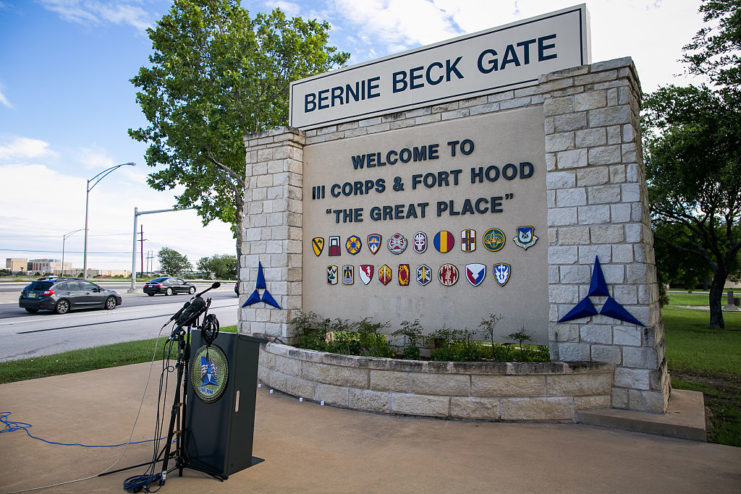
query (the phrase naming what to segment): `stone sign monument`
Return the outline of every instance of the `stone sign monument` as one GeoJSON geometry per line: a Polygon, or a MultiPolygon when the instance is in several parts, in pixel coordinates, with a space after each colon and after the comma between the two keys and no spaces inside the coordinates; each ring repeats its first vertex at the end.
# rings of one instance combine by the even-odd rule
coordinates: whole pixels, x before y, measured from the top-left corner
{"type": "Polygon", "coordinates": [[[549,344],[552,359],[567,362],[593,361],[613,364],[611,406],[657,412],[666,411],[669,387],[639,132],[640,85],[631,58],[590,63],[588,13],[581,5],[292,83],[290,127],[246,136],[248,180],[240,294],[268,288],[276,304],[266,304],[252,297],[240,312],[240,332],[292,339],[288,322],[300,311],[313,311],[325,317],[399,322],[418,319],[425,329],[475,329],[489,313],[502,313],[501,335],[525,329],[539,344],[549,344]]]}

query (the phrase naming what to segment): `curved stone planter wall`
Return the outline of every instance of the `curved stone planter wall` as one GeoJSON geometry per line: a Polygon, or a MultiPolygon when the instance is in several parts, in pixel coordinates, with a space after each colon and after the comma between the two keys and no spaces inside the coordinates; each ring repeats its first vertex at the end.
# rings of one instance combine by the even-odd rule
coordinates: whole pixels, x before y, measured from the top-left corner
{"type": "Polygon", "coordinates": [[[260,353],[259,379],[270,387],[292,395],[353,409],[383,413],[467,419],[502,420],[573,421],[576,410],[610,407],[614,365],[590,362],[508,363],[413,361],[340,355],[301,349],[269,342],[260,353]]]}

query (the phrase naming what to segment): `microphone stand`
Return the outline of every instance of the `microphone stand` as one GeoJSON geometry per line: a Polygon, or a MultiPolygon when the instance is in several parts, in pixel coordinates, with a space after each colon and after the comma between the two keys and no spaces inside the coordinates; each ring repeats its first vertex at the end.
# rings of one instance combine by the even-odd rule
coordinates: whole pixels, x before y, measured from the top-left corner
{"type": "MultiPolygon", "coordinates": [[[[185,431],[187,403],[188,370],[190,358],[192,325],[198,326],[200,316],[210,308],[211,298],[204,302],[201,296],[205,293],[220,286],[220,282],[215,282],[208,288],[197,294],[180,308],[165,324],[163,328],[171,322],[175,320],[175,326],[168,340],[177,340],[178,344],[176,368],[177,372],[177,379],[166,444],[154,460],[140,464],[103,473],[98,476],[107,475],[163,461],[162,469],[159,478],[159,486],[164,485],[168,473],[177,469],[182,478],[184,468],[189,464],[185,447],[185,431]],[[170,458],[176,458],[175,466],[168,470],[168,465],[170,458]],[[175,451],[171,451],[174,435],[177,434],[175,451]]],[[[211,475],[217,478],[223,481],[218,475],[211,475]]]]}
{"type": "Polygon", "coordinates": [[[160,482],[160,486],[164,485],[168,473],[177,469],[181,478],[183,474],[183,470],[188,464],[188,460],[185,443],[185,429],[187,409],[187,393],[189,378],[189,371],[192,325],[197,325],[200,317],[210,307],[210,299],[205,303],[200,296],[214,288],[218,288],[221,283],[215,282],[212,286],[194,296],[192,300],[185,304],[171,319],[176,321],[176,326],[171,335],[170,339],[177,338],[178,344],[177,377],[174,401],[172,407],[167,439],[164,451],[160,482]],[[168,471],[168,463],[171,456],[176,458],[175,466],[168,471]],[[171,452],[173,437],[177,433],[176,447],[175,451],[171,452]],[[174,430],[177,424],[178,429],[174,430]]]}

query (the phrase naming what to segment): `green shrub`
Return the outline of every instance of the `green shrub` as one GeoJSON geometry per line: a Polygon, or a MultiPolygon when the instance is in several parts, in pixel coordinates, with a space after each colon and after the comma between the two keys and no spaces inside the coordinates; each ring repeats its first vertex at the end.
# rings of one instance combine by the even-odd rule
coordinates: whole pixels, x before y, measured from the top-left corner
{"type": "MultiPolygon", "coordinates": [[[[404,336],[404,345],[401,355],[395,354],[385,334],[380,332],[388,327],[388,322],[384,323],[375,322],[367,317],[356,322],[340,319],[322,318],[313,312],[301,313],[290,321],[296,336],[296,347],[340,354],[389,358],[396,357],[412,360],[420,360],[420,346],[426,344],[432,348],[432,360],[443,361],[550,361],[548,346],[523,345],[524,341],[529,340],[530,336],[522,330],[511,334],[510,338],[520,341],[519,347],[509,344],[477,341],[475,331],[442,328],[424,337],[419,320],[401,322],[401,328],[393,332],[393,336],[404,336]]],[[[483,329],[493,328],[501,317],[490,314],[489,319],[484,319],[480,325],[483,329]]]]}
{"type": "Polygon", "coordinates": [[[420,350],[419,345],[422,339],[422,328],[418,319],[412,322],[406,321],[402,321],[401,328],[392,334],[396,336],[404,336],[404,346],[402,354],[404,359],[415,360],[419,360],[420,356],[420,350]]]}
{"type": "Polygon", "coordinates": [[[484,354],[482,342],[474,341],[475,332],[468,330],[450,330],[443,328],[435,332],[431,335],[433,339],[437,341],[440,347],[432,350],[432,359],[440,361],[475,361],[482,360],[484,354]]]}

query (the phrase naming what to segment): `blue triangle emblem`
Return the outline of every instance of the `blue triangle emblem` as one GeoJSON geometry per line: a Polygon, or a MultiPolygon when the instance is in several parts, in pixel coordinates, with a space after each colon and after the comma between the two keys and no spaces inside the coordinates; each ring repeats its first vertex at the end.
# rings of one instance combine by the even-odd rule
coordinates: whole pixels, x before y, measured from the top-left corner
{"type": "Polygon", "coordinates": [[[605,280],[598,257],[595,257],[595,260],[592,277],[590,282],[590,286],[588,296],[609,296],[609,294],[605,280]]]}
{"type": "Polygon", "coordinates": [[[561,323],[593,316],[599,314],[629,323],[645,327],[645,325],[639,321],[614,299],[610,295],[598,257],[595,257],[595,261],[591,280],[588,295],[583,299],[557,322],[561,323]],[[590,299],[591,296],[605,296],[608,298],[598,313],[590,299]]]}
{"type": "Polygon", "coordinates": [[[257,279],[257,284],[256,288],[259,289],[267,289],[266,285],[263,270],[261,263],[260,261],[259,264],[257,279]]]}
{"type": "Polygon", "coordinates": [[[600,312],[600,314],[608,316],[622,321],[641,326],[646,326],[639,321],[633,316],[620,304],[611,297],[608,297],[600,312]]]}
{"type": "Polygon", "coordinates": [[[258,272],[255,290],[251,294],[242,307],[246,307],[261,302],[280,310],[281,308],[279,304],[267,289],[263,269],[261,262],[259,262],[258,268],[258,272]],[[259,290],[264,290],[261,297],[259,290]]]}
{"type": "Polygon", "coordinates": [[[272,296],[268,290],[265,290],[262,296],[261,301],[278,309],[282,309],[281,308],[272,296]]]}
{"type": "Polygon", "coordinates": [[[564,316],[558,321],[559,323],[568,321],[592,316],[598,314],[598,313],[591,301],[587,298],[584,298],[573,308],[564,316]]]}
{"type": "Polygon", "coordinates": [[[255,289],[242,307],[251,305],[260,301],[260,297],[259,293],[257,289],[255,289]]]}

